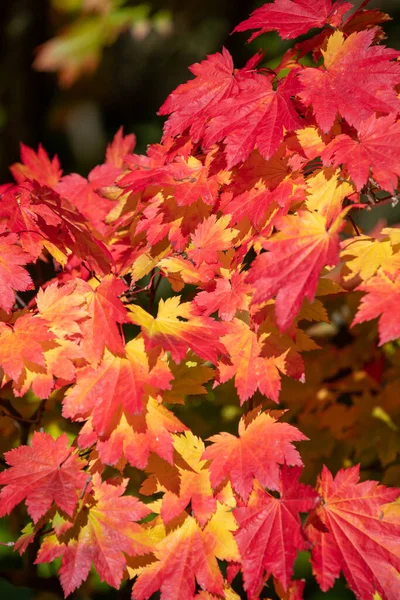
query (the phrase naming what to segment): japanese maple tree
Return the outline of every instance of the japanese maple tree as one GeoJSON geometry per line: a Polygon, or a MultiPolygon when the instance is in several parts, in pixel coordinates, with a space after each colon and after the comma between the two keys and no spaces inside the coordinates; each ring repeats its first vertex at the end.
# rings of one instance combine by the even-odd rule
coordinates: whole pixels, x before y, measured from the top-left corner
{"type": "Polygon", "coordinates": [[[291,39],[308,34],[288,50],[274,70],[264,67],[261,52],[236,69],[226,48],[190,68],[194,77],[173,91],[159,111],[167,116],[163,139],[144,155],[134,154],[135,138],[119,130],[107,150],[105,161],[85,177],[63,174],[57,157],[21,146],[21,162],[10,166],[15,182],[1,186],[0,219],[0,428],[4,467],[0,475],[0,517],[13,512],[20,534],[0,542],[21,554],[33,548],[35,565],[58,560],[59,577],[66,597],[77,589],[95,568],[102,581],[118,589],[124,580],[133,579],[132,600],[147,600],[158,592],[163,600],[255,600],[273,594],[283,600],[301,600],[306,583],[293,575],[298,552],[309,551],[313,573],[322,591],[330,590],[341,573],[359,600],[400,599],[400,513],[398,507],[400,468],[400,229],[381,224],[368,232],[356,224],[359,214],[382,202],[398,202],[400,111],[400,53],[383,45],[385,13],[339,0],[273,0],[258,9],[235,30],[250,32],[251,39],[269,30],[291,39]]]}

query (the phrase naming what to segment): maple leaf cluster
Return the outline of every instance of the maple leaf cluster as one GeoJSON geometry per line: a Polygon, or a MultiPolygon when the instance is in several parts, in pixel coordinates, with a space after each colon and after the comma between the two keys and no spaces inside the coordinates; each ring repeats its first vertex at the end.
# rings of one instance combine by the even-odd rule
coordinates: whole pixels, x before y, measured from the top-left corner
{"type": "Polygon", "coordinates": [[[378,203],[396,198],[399,175],[400,52],[382,46],[384,13],[332,0],[275,0],[256,10],[236,31],[277,31],[282,38],[293,38],[320,29],[287,51],[274,71],[262,67],[263,55],[257,54],[238,70],[226,48],[190,68],[194,77],[173,91],[159,111],[166,119],[163,139],[142,155],[134,154],[135,137],[119,131],[107,150],[105,160],[86,177],[62,174],[57,157],[50,159],[44,149],[21,148],[21,162],[10,167],[15,183],[0,187],[0,309],[1,441],[7,467],[0,473],[0,517],[24,502],[29,519],[13,547],[22,554],[34,540],[39,548],[36,564],[60,559],[59,577],[66,597],[86,580],[93,565],[102,579],[117,589],[125,578],[134,579],[132,599],[146,600],[159,591],[163,600],[236,600],[239,580],[249,600],[258,599],[268,581],[282,600],[301,600],[306,582],[292,577],[298,551],[309,550],[313,572],[323,592],[342,574],[358,599],[396,600],[400,597],[399,506],[400,443],[399,370],[400,229],[382,226],[363,233],[352,217],[378,203]],[[194,398],[233,408],[237,428],[209,435],[206,424],[190,427],[180,405],[190,406],[194,398]],[[379,475],[387,486],[370,479],[379,475]]]}

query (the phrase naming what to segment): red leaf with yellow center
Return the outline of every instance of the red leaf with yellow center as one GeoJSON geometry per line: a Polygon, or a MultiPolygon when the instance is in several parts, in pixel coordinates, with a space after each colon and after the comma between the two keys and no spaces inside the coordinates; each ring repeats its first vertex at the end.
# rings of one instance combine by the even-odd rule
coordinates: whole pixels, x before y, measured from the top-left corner
{"type": "Polygon", "coordinates": [[[237,527],[231,511],[227,506],[219,505],[216,513],[202,531],[194,518],[188,517],[180,527],[167,535],[156,545],[155,554],[157,561],[143,569],[133,587],[132,598],[136,600],[147,600],[157,590],[161,590],[161,600],[167,600],[174,598],[193,600],[195,596],[196,580],[202,589],[219,596],[223,596],[224,581],[217,560],[239,561],[239,553],[232,533],[237,527]]]}
{"type": "Polygon", "coordinates": [[[171,297],[164,301],[160,300],[156,319],[139,306],[131,305],[129,317],[134,323],[141,326],[147,349],[160,345],[166,350],[171,352],[174,361],[179,362],[184,358],[189,348],[197,355],[205,360],[209,360],[215,364],[218,354],[226,351],[218,339],[223,330],[222,324],[210,318],[201,316],[195,316],[189,302],[180,304],[180,297],[171,297]]]}

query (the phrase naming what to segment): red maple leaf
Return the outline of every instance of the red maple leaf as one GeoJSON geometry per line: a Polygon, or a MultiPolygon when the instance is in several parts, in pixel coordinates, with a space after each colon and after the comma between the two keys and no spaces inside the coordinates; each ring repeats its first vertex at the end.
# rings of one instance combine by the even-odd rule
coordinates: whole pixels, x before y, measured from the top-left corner
{"type": "Polygon", "coordinates": [[[125,156],[133,152],[136,144],[136,138],[134,134],[123,135],[123,127],[120,127],[114,137],[113,141],[107,146],[106,155],[106,163],[118,168],[122,168],[124,165],[124,160],[125,156]]]}
{"type": "Polygon", "coordinates": [[[396,519],[386,519],[382,512],[381,505],[394,501],[400,493],[400,489],[383,487],[375,481],[366,481],[359,483],[359,465],[345,470],[340,470],[334,478],[325,466],[318,482],[317,490],[323,501],[309,518],[307,533],[313,545],[312,558],[313,570],[322,590],[326,591],[332,587],[336,578],[343,572],[351,588],[358,598],[371,598],[377,591],[383,600],[394,600],[398,599],[400,562],[399,551],[400,522],[396,519]]]}
{"type": "Polygon", "coordinates": [[[83,350],[86,357],[89,362],[97,364],[101,358],[106,347],[114,354],[124,354],[124,345],[118,325],[124,323],[128,322],[126,309],[119,297],[126,289],[126,285],[119,279],[112,275],[109,275],[103,278],[99,286],[94,291],[87,283],[87,311],[90,318],[82,322],[81,327],[83,336],[82,345],[83,350]]]}
{"type": "Polygon", "coordinates": [[[221,196],[221,201],[220,208],[224,214],[229,214],[232,216],[231,225],[235,225],[243,219],[248,219],[254,228],[258,230],[263,226],[270,215],[275,212],[276,215],[287,214],[290,203],[293,198],[293,183],[289,180],[281,182],[278,186],[273,189],[268,189],[261,183],[256,184],[248,190],[233,197],[229,191],[221,196]],[[276,211],[277,205],[279,208],[277,213],[276,211]]]}
{"type": "Polygon", "coordinates": [[[193,260],[197,266],[203,263],[213,263],[218,261],[218,252],[228,250],[232,245],[232,241],[237,237],[238,231],[228,227],[230,216],[226,215],[218,219],[216,215],[212,214],[201,222],[196,228],[191,237],[192,242],[187,253],[189,258],[193,260]]]}
{"type": "Polygon", "coordinates": [[[298,483],[301,468],[289,468],[285,466],[281,468],[281,475],[278,498],[268,493],[257,482],[246,506],[236,508],[233,512],[239,528],[235,536],[242,559],[242,566],[245,590],[251,598],[255,597],[257,592],[264,580],[264,571],[272,575],[281,582],[286,591],[289,586],[297,551],[305,548],[305,538],[302,532],[300,514],[314,508],[318,499],[318,494],[309,486],[298,483]]]}
{"type": "Polygon", "coordinates": [[[239,556],[232,532],[237,528],[231,513],[226,506],[219,505],[217,512],[202,530],[194,518],[188,516],[179,528],[171,531],[166,536],[156,543],[155,554],[157,561],[142,569],[132,591],[132,598],[139,600],[147,600],[159,589],[161,593],[161,600],[178,599],[195,600],[196,580],[201,588],[220,597],[224,595],[223,585],[224,581],[217,560],[239,560],[239,556]]]}
{"type": "Polygon", "coordinates": [[[305,296],[311,303],[314,298],[320,274],[323,267],[327,265],[334,266],[339,260],[339,246],[338,223],[334,223],[327,231],[326,226],[326,218],[321,215],[304,211],[299,211],[298,216],[292,215],[279,219],[274,223],[280,232],[262,244],[269,252],[259,255],[254,261],[249,272],[247,281],[255,287],[253,302],[258,303],[268,300],[276,294],[276,306],[277,322],[282,331],[289,326],[300,309],[305,296]]]}
{"type": "Polygon", "coordinates": [[[339,26],[342,20],[342,16],[354,6],[348,2],[343,3],[343,0],[336,0],[333,5],[331,0],[274,0],[274,2],[265,5],[255,10],[248,19],[239,24],[234,30],[239,32],[246,31],[250,29],[260,29],[250,36],[249,42],[263,33],[274,30],[278,31],[279,35],[284,39],[293,38],[306,33],[312,28],[322,27],[328,23],[334,26],[339,26]]]}
{"type": "Polygon", "coordinates": [[[234,271],[230,279],[223,277],[217,279],[214,289],[203,291],[196,295],[194,302],[201,310],[203,315],[208,316],[217,310],[219,315],[222,320],[231,321],[237,310],[247,310],[249,305],[249,298],[252,287],[244,282],[246,274],[234,271]]]}
{"type": "Polygon", "coordinates": [[[23,251],[21,247],[17,245],[18,237],[14,234],[0,235],[0,307],[7,312],[11,310],[15,301],[15,291],[25,291],[32,288],[33,284],[29,274],[23,266],[32,261],[30,255],[23,251]]]}
{"type": "Polygon", "coordinates": [[[206,203],[210,205],[214,205],[218,192],[218,181],[216,176],[209,175],[210,165],[212,161],[212,155],[205,159],[205,164],[193,156],[186,158],[182,156],[178,156],[174,161],[166,165],[150,167],[144,171],[139,168],[135,168],[121,178],[118,182],[120,186],[134,192],[142,191],[151,186],[156,186],[162,188],[172,188],[177,206],[190,206],[201,198],[206,203]]]}
{"type": "Polygon", "coordinates": [[[107,248],[95,238],[89,229],[84,217],[66,199],[61,197],[55,190],[34,180],[25,182],[23,186],[13,186],[5,191],[3,201],[0,205],[0,218],[7,219],[7,226],[10,231],[19,234],[22,247],[36,259],[44,247],[61,263],[66,262],[69,249],[86,261],[98,272],[104,274],[109,272],[111,255],[107,248]]]}
{"type": "Polygon", "coordinates": [[[78,457],[69,446],[67,436],[64,432],[55,442],[50,435],[45,433],[34,432],[31,446],[20,446],[6,453],[4,458],[11,467],[0,474],[0,484],[5,486],[0,492],[0,516],[7,514],[18,504],[25,500],[29,514],[35,523],[45,514],[54,502],[63,511],[71,517],[76,507],[79,495],[85,484],[87,476],[82,470],[87,462],[78,457]]]}
{"type": "Polygon", "coordinates": [[[386,113],[400,112],[400,101],[394,88],[398,83],[400,75],[400,64],[394,60],[399,56],[399,52],[380,46],[371,46],[376,31],[372,29],[351,34],[346,40],[342,32],[337,31],[328,39],[326,51],[323,51],[325,62],[325,69],[307,68],[300,73],[299,77],[304,87],[298,95],[306,106],[312,106],[318,124],[324,132],[329,132],[338,113],[350,124],[358,128],[362,122],[376,112],[386,113]]]}
{"type": "Polygon", "coordinates": [[[97,192],[100,188],[112,185],[122,170],[111,163],[106,164],[95,167],[89,174],[87,179],[75,173],[65,176],[56,187],[58,193],[69,200],[89,222],[96,229],[103,234],[107,231],[107,227],[104,222],[107,215],[113,207],[114,203],[97,192]]]}
{"type": "Polygon", "coordinates": [[[300,441],[307,439],[301,432],[294,427],[286,423],[281,423],[268,413],[260,413],[246,428],[244,420],[239,421],[239,438],[228,433],[223,432],[208,439],[214,443],[207,448],[201,457],[210,461],[211,484],[215,489],[227,476],[230,480],[233,488],[246,503],[253,486],[254,478],[257,478],[260,483],[271,490],[279,490],[280,482],[280,475],[279,464],[285,463],[291,466],[301,466],[302,462],[299,454],[291,442],[300,441]]]}
{"type": "Polygon", "coordinates": [[[12,186],[6,190],[2,197],[2,201],[0,205],[0,218],[6,221],[8,231],[18,234],[20,243],[23,249],[35,259],[40,255],[46,243],[50,241],[55,244],[57,248],[65,249],[65,243],[57,238],[57,234],[61,229],[65,230],[65,225],[62,221],[61,215],[56,212],[31,193],[32,187],[31,182],[25,182],[23,186],[12,186]]]}
{"type": "Polygon", "coordinates": [[[213,205],[218,194],[218,182],[216,177],[209,174],[210,164],[212,157],[204,164],[199,160],[194,157],[190,157],[186,160],[178,156],[176,160],[165,168],[166,173],[172,178],[175,200],[178,206],[188,206],[201,199],[209,205],[213,205]]]}
{"type": "Polygon", "coordinates": [[[177,87],[166,100],[159,110],[159,115],[166,115],[173,112],[164,126],[164,137],[179,135],[189,128],[191,139],[196,143],[203,135],[205,125],[208,119],[207,110],[225,98],[238,92],[238,84],[234,74],[234,67],[231,55],[224,47],[221,53],[217,53],[208,56],[206,60],[192,65],[189,69],[197,78],[177,87]]]}
{"type": "Polygon", "coordinates": [[[291,131],[301,127],[301,123],[291,98],[299,91],[301,87],[295,73],[291,72],[275,91],[268,76],[258,74],[242,83],[240,92],[233,97],[223,100],[210,110],[210,114],[213,118],[209,122],[204,140],[206,148],[219,141],[225,141],[227,162],[229,169],[241,162],[245,161],[254,149],[258,149],[265,159],[269,159],[277,149],[284,136],[284,131],[291,131]]]}
{"type": "Polygon", "coordinates": [[[62,172],[57,155],[50,161],[48,154],[39,143],[37,154],[33,149],[22,143],[20,149],[22,162],[13,164],[10,169],[17,183],[21,183],[28,179],[34,179],[43,185],[55,186],[61,178],[62,172]]]}
{"type": "Polygon", "coordinates": [[[386,117],[377,118],[373,115],[358,126],[358,140],[344,134],[336,136],[328,145],[321,156],[325,165],[344,165],[359,191],[367,182],[371,173],[374,179],[381,188],[393,193],[397,186],[400,173],[400,162],[399,158],[400,144],[400,123],[396,121],[396,114],[391,114],[386,117]]]}
{"type": "MultiPolygon", "coordinates": [[[[365,2],[364,1],[359,8],[358,8],[346,18],[343,29],[348,35],[354,32],[375,27],[379,24],[391,20],[391,17],[387,14],[382,12],[377,9],[366,10],[361,7],[369,2],[365,2]]],[[[378,27],[377,32],[377,38],[380,40],[385,39],[385,35],[382,29],[378,27]]]]}
{"type": "MultiPolygon", "coordinates": [[[[360,306],[352,324],[353,325],[374,319],[379,317],[379,329],[380,345],[396,339],[400,338],[400,322],[398,318],[398,307],[400,299],[400,273],[399,269],[387,268],[381,268],[377,274],[361,285],[357,289],[367,293],[362,297],[360,306]]],[[[396,267],[396,263],[392,266],[396,267]]]]}

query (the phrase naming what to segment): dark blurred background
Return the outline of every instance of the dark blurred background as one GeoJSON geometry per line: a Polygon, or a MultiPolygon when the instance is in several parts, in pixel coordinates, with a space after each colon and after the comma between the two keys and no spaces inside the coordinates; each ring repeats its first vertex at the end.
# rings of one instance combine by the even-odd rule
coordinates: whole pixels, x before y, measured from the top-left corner
{"type": "MultiPolygon", "coordinates": [[[[236,66],[240,67],[260,47],[267,49],[267,61],[275,59],[290,45],[273,33],[258,37],[251,45],[246,44],[247,33],[229,35],[235,25],[246,18],[256,7],[264,4],[262,0],[150,0],[147,6],[140,7],[138,20],[115,35],[115,41],[105,48],[94,73],[81,75],[69,86],[61,85],[57,73],[41,72],[31,67],[35,59],[39,62],[37,48],[67,27],[87,19],[87,12],[82,14],[82,7],[91,8],[95,14],[103,6],[119,3],[131,9],[141,2],[114,0],[2,0],[0,10],[0,182],[10,181],[8,166],[19,158],[19,145],[21,141],[36,148],[41,141],[50,154],[58,153],[65,172],[74,171],[84,174],[103,158],[105,146],[121,124],[127,132],[136,132],[138,142],[137,151],[144,152],[148,143],[159,141],[163,120],[155,114],[168,94],[179,84],[189,78],[188,66],[225,45],[233,55],[236,66]]],[[[395,18],[385,26],[389,45],[400,48],[400,4],[399,0],[377,0],[370,4],[388,12],[395,18]]]]}
{"type": "MultiPolygon", "coordinates": [[[[0,41],[1,45],[0,72],[0,173],[2,182],[9,178],[7,166],[18,158],[20,141],[35,147],[41,141],[49,152],[59,154],[64,168],[84,173],[102,159],[105,145],[121,124],[126,132],[137,133],[139,151],[144,151],[148,143],[159,141],[163,120],[156,116],[156,112],[172,89],[189,77],[188,66],[227,45],[240,65],[251,53],[251,49],[244,46],[245,35],[229,35],[235,25],[248,16],[258,3],[250,0],[150,0],[148,20],[137,23],[136,27],[123,31],[112,45],[105,48],[99,65],[93,74],[84,75],[68,87],[61,87],[56,74],[39,72],[32,68],[38,46],[55,36],[62,27],[78,18],[78,12],[66,10],[72,0],[2,0],[1,5],[0,41]],[[152,18],[164,11],[164,24],[159,28],[152,18]]],[[[133,6],[141,2],[126,3],[133,6]]]]}

